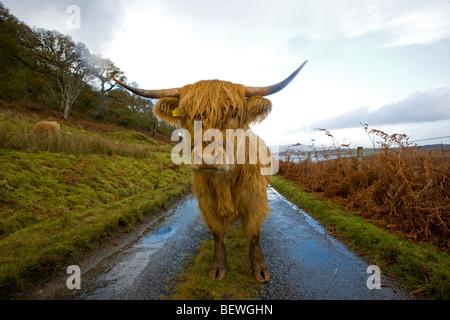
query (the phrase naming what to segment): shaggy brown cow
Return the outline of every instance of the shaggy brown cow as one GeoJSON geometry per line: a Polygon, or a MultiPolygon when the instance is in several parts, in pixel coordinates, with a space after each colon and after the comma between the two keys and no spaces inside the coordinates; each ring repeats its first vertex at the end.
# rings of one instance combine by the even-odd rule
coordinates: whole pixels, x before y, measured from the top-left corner
{"type": "Polygon", "coordinates": [[[60,125],[56,122],[53,122],[41,121],[34,126],[32,130],[32,135],[41,139],[45,138],[49,141],[58,141],[60,137],[61,131],[60,125]]]}
{"type": "MultiPolygon", "coordinates": [[[[139,95],[150,98],[160,99],[154,108],[155,115],[168,123],[185,129],[191,134],[192,159],[203,159],[192,164],[193,171],[192,176],[193,191],[198,201],[203,218],[213,235],[215,246],[210,275],[213,280],[221,280],[225,275],[227,269],[225,239],[230,225],[240,218],[243,234],[248,238],[250,250],[249,254],[254,278],[260,282],[267,282],[270,277],[260,243],[260,232],[265,218],[269,213],[267,194],[267,187],[271,176],[261,174],[262,165],[260,160],[250,163],[248,153],[251,148],[250,144],[255,143],[254,139],[245,144],[245,163],[241,164],[231,163],[223,161],[228,150],[216,148],[210,155],[213,159],[208,159],[204,152],[208,146],[204,144],[195,145],[195,126],[201,122],[202,130],[216,129],[223,133],[222,146],[229,136],[228,130],[246,129],[247,136],[256,137],[249,128],[252,123],[259,122],[266,118],[272,107],[271,102],[263,97],[278,92],[290,83],[307,62],[305,61],[292,75],[278,84],[267,87],[249,87],[239,84],[216,80],[201,81],[181,88],[158,90],[141,90],[126,85],[116,80],[122,86],[139,95]]],[[[266,152],[270,153],[262,140],[258,140],[266,152]]]]}

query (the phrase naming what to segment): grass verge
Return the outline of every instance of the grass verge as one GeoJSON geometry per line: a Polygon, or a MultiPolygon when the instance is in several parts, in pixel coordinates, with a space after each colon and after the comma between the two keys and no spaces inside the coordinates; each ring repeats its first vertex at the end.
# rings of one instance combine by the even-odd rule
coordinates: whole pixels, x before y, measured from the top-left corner
{"type": "Polygon", "coordinates": [[[4,298],[50,276],[52,272],[75,261],[82,253],[95,249],[97,245],[116,233],[130,231],[136,222],[150,216],[166,205],[169,200],[186,193],[190,190],[190,171],[182,166],[173,166],[170,157],[170,153],[154,152],[151,157],[141,158],[119,156],[66,154],[38,151],[27,151],[0,149],[0,297],[4,298]]]}
{"type": "Polygon", "coordinates": [[[430,244],[414,243],[407,239],[380,229],[376,226],[345,210],[330,201],[316,199],[313,193],[304,192],[298,184],[278,176],[274,176],[270,185],[299,207],[306,210],[311,216],[333,232],[335,236],[339,237],[342,241],[380,267],[385,274],[393,277],[402,285],[412,288],[412,292],[424,299],[450,299],[450,256],[430,244]]]}
{"type": "Polygon", "coordinates": [[[177,300],[249,300],[254,298],[262,285],[254,280],[252,274],[250,261],[248,255],[248,241],[242,234],[239,227],[235,226],[231,228],[226,240],[227,250],[227,263],[228,267],[227,274],[223,280],[219,281],[214,281],[210,279],[209,274],[214,248],[214,242],[212,237],[204,241],[200,246],[198,250],[198,254],[189,262],[187,267],[183,273],[178,276],[178,284],[173,291],[174,292],[170,299],[177,300]]]}

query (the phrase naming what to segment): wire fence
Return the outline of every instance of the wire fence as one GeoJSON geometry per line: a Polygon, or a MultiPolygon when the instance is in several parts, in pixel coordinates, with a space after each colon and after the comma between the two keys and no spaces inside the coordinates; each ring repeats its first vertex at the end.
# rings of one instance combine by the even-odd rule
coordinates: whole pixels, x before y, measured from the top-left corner
{"type": "Polygon", "coordinates": [[[422,139],[411,141],[409,142],[413,142],[413,143],[425,141],[438,140],[443,139],[450,138],[450,136],[443,136],[441,137],[436,137],[432,138],[422,139]]]}

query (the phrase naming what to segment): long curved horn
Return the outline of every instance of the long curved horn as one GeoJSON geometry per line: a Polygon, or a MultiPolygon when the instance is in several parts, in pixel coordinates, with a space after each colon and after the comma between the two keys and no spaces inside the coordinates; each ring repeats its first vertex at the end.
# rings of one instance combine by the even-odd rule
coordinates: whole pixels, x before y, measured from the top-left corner
{"type": "Polygon", "coordinates": [[[308,61],[307,59],[298,69],[287,78],[281,82],[274,85],[269,86],[265,87],[245,87],[245,93],[246,97],[259,96],[267,96],[275,93],[281,90],[287,86],[296,76],[301,70],[308,61]]]}
{"type": "Polygon", "coordinates": [[[180,88],[167,89],[155,90],[144,90],[135,88],[127,85],[120,81],[116,79],[113,80],[117,82],[117,83],[132,92],[138,95],[148,98],[159,99],[165,97],[180,97],[180,88]]]}

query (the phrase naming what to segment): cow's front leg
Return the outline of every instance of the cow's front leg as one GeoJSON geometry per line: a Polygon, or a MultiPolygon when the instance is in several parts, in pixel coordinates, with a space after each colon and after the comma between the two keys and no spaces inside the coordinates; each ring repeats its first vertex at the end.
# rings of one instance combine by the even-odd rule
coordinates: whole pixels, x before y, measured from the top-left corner
{"type": "Polygon", "coordinates": [[[259,234],[252,237],[249,244],[250,246],[249,254],[252,268],[253,275],[256,280],[260,282],[265,282],[269,281],[270,277],[269,271],[265,261],[264,257],[260,243],[260,238],[259,234]]]}
{"type": "Polygon", "coordinates": [[[214,242],[215,242],[214,252],[211,269],[210,270],[210,276],[212,280],[220,281],[224,278],[227,272],[227,257],[225,241],[225,236],[213,233],[214,242]]]}

